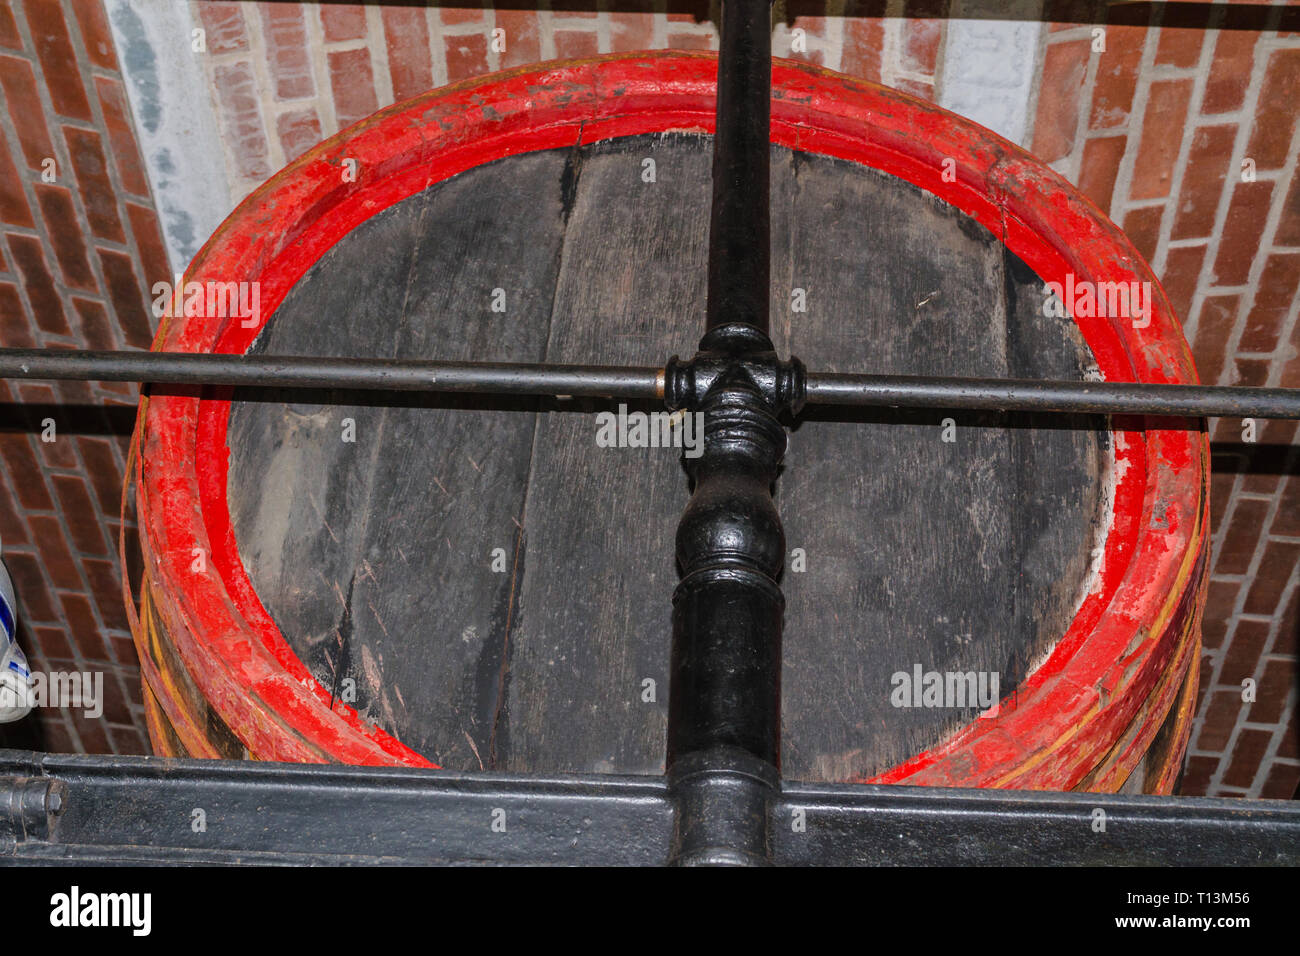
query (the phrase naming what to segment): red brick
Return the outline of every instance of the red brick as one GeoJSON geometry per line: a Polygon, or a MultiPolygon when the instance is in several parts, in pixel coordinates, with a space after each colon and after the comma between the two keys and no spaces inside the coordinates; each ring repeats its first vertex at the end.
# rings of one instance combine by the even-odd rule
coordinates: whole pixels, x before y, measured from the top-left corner
{"type": "Polygon", "coordinates": [[[44,738],[44,745],[50,753],[69,753],[80,752],[63,720],[52,716],[50,718],[42,721],[41,728],[44,738]]]}
{"type": "Polygon", "coordinates": [[[1240,690],[1211,691],[1202,727],[1195,743],[1196,749],[1204,751],[1221,752],[1227,745],[1232,730],[1245,705],[1242,701],[1240,690]]]}
{"type": "Polygon", "coordinates": [[[1204,114],[1214,114],[1234,111],[1242,106],[1253,65],[1256,43],[1260,34],[1248,31],[1224,30],[1219,32],[1215,46],[1211,66],[1207,78],[1201,109],[1204,114]]]}
{"type": "Polygon", "coordinates": [[[1294,475],[1289,478],[1278,510],[1275,515],[1273,524],[1270,530],[1271,534],[1281,536],[1300,537],[1300,475],[1294,475]]]}
{"type": "Polygon", "coordinates": [[[1169,250],[1164,271],[1160,278],[1176,316],[1181,320],[1190,313],[1191,302],[1195,292],[1206,251],[1206,247],[1202,245],[1182,247],[1169,250]]]}
{"type": "Polygon", "coordinates": [[[28,166],[35,170],[42,170],[43,161],[55,156],[44,117],[44,109],[37,91],[35,75],[28,61],[12,56],[0,55],[0,83],[5,95],[9,115],[13,122],[28,166]]]}
{"type": "Polygon", "coordinates": [[[1300,783],[1300,765],[1274,762],[1269,765],[1268,773],[1259,795],[1261,799],[1295,799],[1297,792],[1297,787],[1300,783]]]}
{"type": "MultiPolygon", "coordinates": [[[[487,55],[487,38],[481,35],[444,36],[445,58],[449,83],[470,77],[481,75],[488,71],[487,55]]],[[[564,56],[559,47],[559,34],[557,34],[557,56],[564,56]]],[[[509,50],[509,38],[507,38],[507,47],[509,50]]]]}
{"type": "Polygon", "coordinates": [[[115,515],[119,512],[122,480],[121,470],[111,446],[107,440],[80,434],[77,438],[77,446],[86,465],[86,473],[93,487],[100,511],[106,515],[115,515]]]}
{"type": "Polygon", "coordinates": [[[109,554],[100,525],[100,515],[96,510],[82,478],[69,475],[55,475],[51,480],[59,500],[60,511],[67,525],[70,540],[80,552],[98,555],[109,554]]]}
{"type": "Polygon", "coordinates": [[[0,46],[15,50],[22,50],[23,46],[21,36],[18,31],[12,10],[7,3],[0,6],[0,46]]]}
{"type": "Polygon", "coordinates": [[[1283,734],[1277,750],[1278,758],[1296,760],[1300,755],[1300,717],[1300,713],[1294,708],[1290,715],[1287,728],[1283,734]]]}
{"type": "Polygon", "coordinates": [[[1271,352],[1276,348],[1280,334],[1300,285],[1300,254],[1280,254],[1268,256],[1238,349],[1243,352],[1271,352]]]}
{"type": "MultiPolygon", "coordinates": [[[[1246,614],[1273,615],[1281,606],[1283,593],[1300,556],[1300,544],[1268,540],[1260,565],[1247,593],[1243,608],[1246,614]]],[[[1262,532],[1262,521],[1258,531],[1262,532]]]]}
{"type": "Polygon", "coordinates": [[[38,653],[58,669],[65,670],[75,666],[76,656],[73,647],[62,627],[41,627],[32,629],[34,639],[33,647],[39,649],[38,653]]]}
{"type": "Polygon", "coordinates": [[[156,282],[169,280],[171,276],[158,221],[152,208],[133,203],[126,203],[125,207],[137,250],[144,268],[146,284],[150,289],[156,282]]]}
{"type": "Polygon", "coordinates": [[[902,65],[904,69],[931,75],[935,73],[937,58],[943,35],[943,21],[934,19],[910,19],[904,21],[901,56],[902,65]]]}
{"type": "Polygon", "coordinates": [[[1275,243],[1280,246],[1300,246],[1300,175],[1294,175],[1288,193],[1283,202],[1282,213],[1275,238],[1275,243]]]}
{"type": "Polygon", "coordinates": [[[106,350],[120,348],[119,342],[114,338],[105,308],[97,301],[73,297],[72,304],[78,316],[77,337],[86,348],[106,350]]]}
{"type": "MultiPolygon", "coordinates": [[[[1268,510],[1268,502],[1254,499],[1247,499],[1238,501],[1215,566],[1215,573],[1245,575],[1255,553],[1257,541],[1262,533],[1268,510]]],[[[1268,608],[1268,614],[1274,609],[1268,608]]]]}
{"type": "Polygon", "coordinates": [[[325,43],[336,43],[343,40],[359,40],[366,35],[366,11],[358,4],[320,4],[320,22],[325,34],[325,43]]]}
{"type": "Polygon", "coordinates": [[[1271,741],[1271,732],[1247,728],[1239,733],[1234,747],[1232,760],[1222,779],[1223,785],[1239,787],[1250,787],[1260,767],[1264,755],[1271,741]]]}
{"type": "Polygon", "coordinates": [[[1200,57],[1202,41],[1206,31],[1202,28],[1161,28],[1159,34],[1155,57],[1155,64],[1161,66],[1172,66],[1180,68],[1191,68],[1196,66],[1200,57]]]}
{"type": "MultiPolygon", "coordinates": [[[[83,593],[60,593],[59,599],[70,632],[74,635],[78,648],[85,659],[112,661],[100,630],[93,609],[83,593]]],[[[78,587],[77,591],[81,592],[84,588],[78,587]]]]}
{"type": "Polygon", "coordinates": [[[117,242],[125,242],[125,237],[118,214],[116,195],[108,175],[107,164],[101,139],[98,133],[64,125],[63,133],[69,152],[89,224],[94,235],[117,242]]]}
{"type": "Polygon", "coordinates": [[[109,754],[114,753],[107,737],[107,732],[102,720],[93,720],[85,716],[80,709],[71,711],[72,718],[83,747],[83,752],[89,754],[109,754]]]}
{"type": "Polygon", "coordinates": [[[1128,141],[1127,136],[1117,136],[1092,138],[1085,142],[1079,178],[1079,189],[1105,213],[1109,214],[1114,186],[1128,141]]]}
{"type": "MultiPolygon", "coordinates": [[[[79,569],[70,552],[58,519],[50,515],[31,515],[28,520],[29,526],[40,553],[41,562],[50,581],[56,589],[80,591],[83,587],[79,569]]],[[[53,657],[65,655],[46,654],[53,657]]]]}
{"type": "MultiPolygon", "coordinates": [[[[482,9],[472,7],[468,5],[458,7],[448,7],[441,10],[441,22],[446,25],[453,25],[465,23],[477,23],[482,21],[484,14],[482,9]]],[[[578,12],[563,11],[561,16],[580,16],[578,12]]]]}
{"type": "MultiPolygon", "coordinates": [[[[117,674],[107,673],[104,680],[102,705],[103,709],[103,718],[111,724],[124,724],[130,727],[132,718],[127,702],[127,697],[117,674]]],[[[114,731],[113,736],[117,736],[118,732],[114,731]]]]}
{"type": "MultiPolygon", "coordinates": [[[[651,11],[645,12],[619,12],[610,14],[611,52],[639,51],[653,49],[653,41],[655,14],[651,11]]],[[[497,18],[499,26],[501,14],[498,13],[497,18]]],[[[620,10],[625,8],[620,4],[620,10]]]]}
{"type": "Polygon", "coordinates": [[[277,133],[287,161],[293,160],[321,141],[322,133],[319,118],[314,109],[282,113],[277,119],[277,133]]]}
{"type": "Polygon", "coordinates": [[[511,67],[535,62],[541,59],[538,21],[536,12],[524,10],[498,10],[495,19],[496,27],[505,31],[505,49],[501,56],[500,63],[502,67],[511,67]]]}
{"type": "Polygon", "coordinates": [[[15,507],[15,499],[11,497],[9,493],[4,491],[4,482],[0,479],[0,546],[6,546],[11,547],[27,543],[29,539],[26,526],[15,507]]]}
{"type": "Polygon", "coordinates": [[[130,121],[121,84],[115,80],[96,76],[95,82],[108,133],[110,150],[114,157],[123,188],[129,193],[139,196],[148,196],[150,192],[130,121]]]}
{"type": "Polygon", "coordinates": [[[38,346],[24,311],[17,288],[14,284],[7,282],[0,282],[0,341],[7,347],[32,348],[38,346]]]}
{"type": "Polygon", "coordinates": [[[1183,137],[1183,132],[1192,86],[1192,80],[1158,81],[1151,85],[1147,106],[1143,118],[1141,142],[1134,169],[1130,198],[1135,200],[1161,198],[1169,194],[1173,171],[1183,137]]]}
{"type": "MultiPolygon", "coordinates": [[[[263,125],[257,86],[251,65],[244,60],[228,64],[219,64],[214,67],[213,75],[224,124],[230,140],[229,148],[234,155],[239,176],[261,181],[270,175],[269,150],[263,125]]],[[[331,54],[331,58],[340,54],[331,54]]]]}
{"type": "Polygon", "coordinates": [[[58,615],[50,596],[40,564],[33,554],[6,550],[3,559],[11,576],[18,604],[19,617],[28,623],[56,621],[58,615]]]}
{"type": "Polygon", "coordinates": [[[1238,357],[1233,360],[1236,373],[1234,381],[1230,384],[1251,387],[1261,387],[1266,385],[1270,370],[1270,363],[1266,360],[1247,359],[1238,357]]]}
{"type": "Polygon", "coordinates": [[[82,560],[82,567],[91,586],[93,597],[101,619],[107,628],[125,630],[129,628],[122,602],[121,582],[116,563],[109,560],[87,558],[82,560]]]}
{"type": "Polygon", "coordinates": [[[883,22],[878,19],[849,18],[845,17],[841,69],[849,75],[877,83],[881,81],[881,69],[883,50],[883,22]]]}
{"type": "Polygon", "coordinates": [[[1137,87],[1138,68],[1142,61],[1142,45],[1146,38],[1146,28],[1134,27],[1107,26],[1106,31],[1106,52],[1094,54],[1097,58],[1097,75],[1092,88],[1092,103],[1087,124],[1093,129],[1116,129],[1125,125],[1133,108],[1133,92],[1137,87]]]}
{"type": "Polygon", "coordinates": [[[60,0],[25,0],[24,9],[47,88],[55,111],[61,115],[92,122],[93,117],[71,41],[60,0]]]}
{"type": "Polygon", "coordinates": [[[114,251],[101,249],[98,253],[118,326],[122,331],[128,347],[146,349],[150,346],[153,336],[149,319],[151,300],[144,299],[130,258],[114,251]]]}
{"type": "Polygon", "coordinates": [[[97,290],[97,282],[90,266],[80,224],[77,219],[70,191],[63,187],[41,183],[35,186],[38,202],[41,209],[45,232],[53,248],[65,281],[68,285],[92,291],[97,290]]]}
{"type": "Polygon", "coordinates": [[[61,299],[56,289],[39,241],[31,237],[9,234],[8,241],[11,255],[22,278],[22,284],[39,328],[46,332],[63,335],[70,333],[61,299]]]}
{"type": "Polygon", "coordinates": [[[346,127],[375,112],[378,107],[369,52],[365,49],[329,52],[328,59],[331,84],[339,127],[346,127]]]}
{"type": "Polygon", "coordinates": [[[1245,156],[1254,160],[1258,169],[1280,169],[1289,157],[1290,144],[1296,121],[1296,103],[1300,101],[1300,48],[1277,50],[1270,56],[1256,110],[1254,123],[1245,156]]]}
{"type": "Polygon", "coordinates": [[[1154,259],[1157,251],[1163,213],[1163,206],[1151,206],[1133,209],[1124,217],[1123,230],[1138,250],[1148,262],[1154,259]]]}
{"type": "Polygon", "coordinates": [[[1202,302],[1198,319],[1195,342],[1193,348],[1197,368],[1203,383],[1212,385],[1219,383],[1227,358],[1229,341],[1233,332],[1241,298],[1234,295],[1207,296],[1202,302]]]}
{"type": "Polygon", "coordinates": [[[433,87],[433,78],[427,24],[423,8],[384,7],[382,11],[391,81],[396,100],[411,98],[433,87]]]}
{"type": "Polygon", "coordinates": [[[1040,86],[1033,137],[1032,151],[1042,162],[1051,163],[1070,155],[1074,147],[1078,121],[1078,101],[1086,76],[1088,59],[1090,55],[1090,40],[1080,40],[1051,43],[1046,51],[1040,86]]]}
{"type": "Polygon", "coordinates": [[[707,51],[715,48],[715,36],[710,34],[682,33],[669,33],[666,40],[666,45],[668,49],[692,51],[707,51]]]}
{"type": "Polygon", "coordinates": [[[1253,679],[1267,643],[1270,627],[1269,623],[1251,620],[1240,620],[1234,630],[1224,658],[1223,667],[1220,674],[1220,683],[1227,686],[1240,687],[1245,679],[1253,679]]]}
{"type": "Polygon", "coordinates": [[[1213,757],[1196,755],[1188,757],[1178,793],[1184,796],[1207,796],[1210,782],[1218,767],[1218,760],[1213,757]]]}
{"type": "Polygon", "coordinates": [[[112,37],[102,0],[93,0],[93,2],[73,2],[72,7],[77,19],[86,52],[92,65],[108,70],[117,70],[117,66],[112,37]]]}
{"type": "Polygon", "coordinates": [[[0,222],[34,229],[34,222],[31,211],[22,188],[22,181],[12,158],[3,130],[0,130],[0,222]]]}
{"type": "Polygon", "coordinates": [[[209,54],[216,55],[247,50],[249,45],[244,18],[239,4],[234,2],[215,2],[215,0],[208,0],[197,5],[205,35],[206,48],[209,54]]]}
{"type": "Polygon", "coordinates": [[[274,85],[276,100],[289,100],[312,97],[315,93],[311,64],[307,48],[306,26],[301,6],[294,4],[274,3],[260,5],[266,49],[266,57],[274,85]]]}
{"type": "Polygon", "coordinates": [[[1194,131],[1171,235],[1173,240],[1207,237],[1212,233],[1219,200],[1228,174],[1237,127],[1233,125],[1199,127],[1194,131]]]}
{"type": "Polygon", "coordinates": [[[1237,476],[1245,468],[1245,458],[1239,455],[1225,455],[1217,452],[1213,457],[1210,498],[1211,514],[1211,527],[1216,530],[1222,527],[1228,504],[1230,503],[1237,476]]]}
{"type": "Polygon", "coordinates": [[[0,453],[17,496],[19,505],[28,510],[50,510],[54,507],[52,499],[45,485],[36,455],[33,451],[31,436],[22,433],[0,432],[0,453]]]}
{"type": "Polygon", "coordinates": [[[1292,674],[1296,662],[1278,657],[1271,657],[1266,661],[1263,674],[1258,683],[1256,701],[1251,707],[1249,718],[1254,723],[1280,723],[1285,717],[1285,707],[1292,684],[1292,674]]]}
{"type": "Polygon", "coordinates": [[[1250,270],[1258,251],[1273,191],[1273,183],[1264,179],[1235,185],[1221,236],[1218,256],[1214,264],[1214,283],[1221,285],[1240,285],[1247,282],[1250,270]]]}
{"type": "Polygon", "coordinates": [[[587,31],[567,30],[554,33],[555,46],[557,58],[563,59],[595,56],[599,51],[599,43],[597,34],[593,31],[587,31]]]}
{"type": "Polygon", "coordinates": [[[1226,633],[1226,624],[1233,614],[1240,587],[1236,582],[1212,580],[1209,585],[1203,619],[1203,640],[1205,648],[1212,649],[1219,648],[1226,633]]]}

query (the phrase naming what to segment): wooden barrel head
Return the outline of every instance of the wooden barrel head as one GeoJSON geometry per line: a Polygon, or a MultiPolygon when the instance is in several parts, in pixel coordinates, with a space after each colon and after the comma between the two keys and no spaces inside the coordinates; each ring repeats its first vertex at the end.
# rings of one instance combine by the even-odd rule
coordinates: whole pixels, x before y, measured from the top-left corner
{"type": "MultiPolygon", "coordinates": [[[[357,711],[442,767],[651,773],[663,771],[674,530],[689,489],[675,448],[599,448],[597,414],[616,403],[552,402],[530,415],[465,398],[307,406],[290,394],[240,401],[230,410],[228,499],[240,556],[267,611],[323,688],[354,689],[357,711]]],[[[788,598],[784,644],[783,773],[796,779],[839,780],[874,774],[936,744],[981,707],[898,707],[893,674],[938,671],[999,675],[987,707],[1016,686],[1066,629],[1089,586],[1090,559],[1103,532],[1109,450],[1105,421],[1044,422],[1025,417],[812,410],[797,423],[777,493],[793,558],[782,581],[788,598]]],[[[291,290],[251,349],[254,353],[652,365],[693,349],[704,310],[711,144],[704,134],[619,137],[576,149],[533,152],[472,169],[399,202],[343,237],[291,290]]],[[[778,147],[773,148],[773,331],[778,350],[821,370],[1079,379],[1096,365],[1073,320],[1044,315],[1043,281],[973,219],[901,180],[861,165],[778,147]]]]}
{"type": "MultiPolygon", "coordinates": [[[[690,490],[677,448],[602,447],[602,422],[661,409],[594,401],[216,391],[156,390],[141,417],[138,507],[146,570],[138,634],[152,737],[163,752],[526,771],[660,772],[664,766],[674,531],[690,490]]],[[[1205,579],[1207,442],[1198,422],[808,408],[793,425],[776,497],[786,530],[781,772],[790,779],[1169,791],[1186,741],[1205,579]]],[[[249,198],[192,264],[190,281],[259,281],[264,313],[251,321],[200,312],[167,318],[158,345],[171,350],[655,366],[693,351],[703,327],[715,59],[693,54],[615,56],[485,79],[402,103],[311,151],[249,198]]],[[[1156,382],[1195,381],[1188,350],[1161,290],[1129,242],[1063,180],[987,130],[906,96],[799,64],[775,62],[772,113],[772,339],[815,371],[1156,382]],[[1144,321],[1047,306],[1046,285],[1150,282],[1144,321]]]]}

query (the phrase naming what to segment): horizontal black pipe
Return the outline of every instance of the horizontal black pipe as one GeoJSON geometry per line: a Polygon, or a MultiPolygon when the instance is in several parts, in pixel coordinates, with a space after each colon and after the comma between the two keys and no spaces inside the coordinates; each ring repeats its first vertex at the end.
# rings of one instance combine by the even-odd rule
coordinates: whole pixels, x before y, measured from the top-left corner
{"type": "MultiPolygon", "coordinates": [[[[170,384],[477,393],[528,395],[564,395],[655,399],[663,396],[663,373],[661,368],[262,356],[42,349],[0,349],[0,379],[130,381],[170,384]]],[[[1111,383],[808,373],[805,398],[809,404],[1106,414],[1170,415],[1184,417],[1244,417],[1300,419],[1300,389],[1111,383]]]]}
{"type": "Polygon", "coordinates": [[[1300,389],[1015,380],[984,378],[959,378],[808,373],[806,383],[806,402],[810,404],[1100,414],[1125,414],[1191,417],[1244,417],[1300,419],[1300,389]]]}
{"type": "Polygon", "coordinates": [[[46,380],[133,381],[166,384],[479,393],[518,395],[559,395],[657,399],[663,394],[663,370],[650,368],[529,364],[440,362],[405,360],[232,355],[118,351],[71,351],[47,349],[0,349],[0,378],[46,380]]]}

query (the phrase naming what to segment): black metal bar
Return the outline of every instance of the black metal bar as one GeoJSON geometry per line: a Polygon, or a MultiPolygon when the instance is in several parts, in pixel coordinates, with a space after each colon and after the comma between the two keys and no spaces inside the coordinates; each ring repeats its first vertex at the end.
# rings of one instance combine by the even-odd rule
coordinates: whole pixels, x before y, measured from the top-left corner
{"type": "Polygon", "coordinates": [[[168,384],[478,393],[521,395],[560,395],[658,399],[664,394],[662,368],[529,364],[449,362],[402,360],[113,351],[71,351],[51,349],[0,349],[0,378],[147,382],[168,384]]]}
{"type": "Polygon", "coordinates": [[[769,0],[722,0],[710,242],[707,329],[693,361],[669,360],[665,375],[665,403],[703,416],[704,439],[701,457],[685,461],[695,487],[677,530],[676,551],[683,577],[674,593],[667,754],[668,779],[677,805],[672,858],[678,864],[757,864],[770,860],[769,813],[779,789],[781,635],[784,600],[777,582],[783,565],[785,535],[770,492],[787,439],[777,415],[800,390],[793,365],[778,362],[768,334],[770,237],[769,216],[771,13],[769,0]]]}
{"type": "MultiPolygon", "coordinates": [[[[563,395],[641,399],[664,398],[665,371],[658,368],[270,356],[247,356],[151,352],[0,348],[0,379],[126,381],[192,385],[229,385],[294,388],[376,390],[532,395],[563,395]]],[[[808,404],[887,407],[1212,417],[1300,418],[1300,389],[1025,380],[824,373],[807,373],[804,399],[808,404]]]]}
{"type": "Polygon", "coordinates": [[[722,0],[715,138],[713,142],[713,190],[708,271],[707,328],[744,323],[766,332],[769,325],[770,214],[769,210],[770,148],[771,0],[722,0]]]}
{"type": "Polygon", "coordinates": [[[806,377],[806,401],[811,404],[969,409],[1104,414],[1135,414],[1200,417],[1300,418],[1300,389],[1009,380],[978,378],[956,378],[810,373],[806,377]]]}
{"type": "MultiPolygon", "coordinates": [[[[0,862],[63,863],[104,862],[286,864],[424,863],[539,863],[658,865],[669,861],[675,806],[679,822],[688,818],[684,801],[659,777],[580,775],[543,776],[121,756],[59,755],[0,750],[0,862]]],[[[774,800],[770,838],[773,862],[793,865],[1300,865],[1300,802],[786,783],[774,800]]]]}

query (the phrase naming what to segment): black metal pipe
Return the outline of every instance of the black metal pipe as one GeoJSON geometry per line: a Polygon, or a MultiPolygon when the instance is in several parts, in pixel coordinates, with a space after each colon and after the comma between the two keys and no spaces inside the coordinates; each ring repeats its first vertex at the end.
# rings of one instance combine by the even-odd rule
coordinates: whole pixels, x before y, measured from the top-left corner
{"type": "Polygon", "coordinates": [[[814,404],[1101,414],[1119,414],[1206,417],[1300,418],[1300,389],[1172,385],[1092,382],[1072,382],[810,373],[806,377],[806,403],[814,404]]]}
{"type": "Polygon", "coordinates": [[[771,0],[722,0],[716,130],[713,145],[713,191],[708,272],[707,328],[742,323],[766,332],[769,326],[770,215],[769,210],[770,154],[771,0]]]}
{"type": "Polygon", "coordinates": [[[114,351],[77,351],[50,349],[0,349],[0,378],[46,380],[136,381],[161,384],[255,386],[259,387],[477,393],[516,395],[557,395],[657,399],[663,396],[663,370],[659,368],[529,364],[447,362],[403,360],[114,351]]]}

